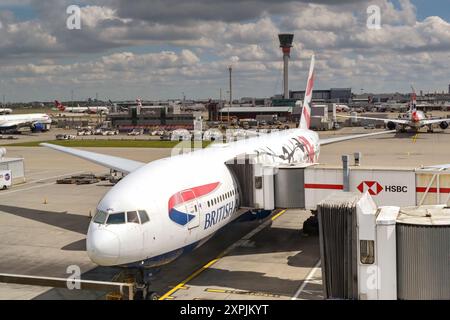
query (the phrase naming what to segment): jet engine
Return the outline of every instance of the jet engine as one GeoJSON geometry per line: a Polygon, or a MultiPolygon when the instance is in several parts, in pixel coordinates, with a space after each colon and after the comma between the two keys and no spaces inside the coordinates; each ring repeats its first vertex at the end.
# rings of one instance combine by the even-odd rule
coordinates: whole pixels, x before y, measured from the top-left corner
{"type": "Polygon", "coordinates": [[[41,123],[35,123],[31,125],[31,130],[34,132],[40,132],[44,130],[45,128],[43,124],[41,123]]]}
{"type": "Polygon", "coordinates": [[[390,121],[387,123],[387,127],[389,130],[393,130],[396,129],[396,124],[394,122],[390,121]]]}
{"type": "Polygon", "coordinates": [[[444,130],[448,128],[449,126],[448,122],[444,121],[439,124],[440,128],[444,130]]]}

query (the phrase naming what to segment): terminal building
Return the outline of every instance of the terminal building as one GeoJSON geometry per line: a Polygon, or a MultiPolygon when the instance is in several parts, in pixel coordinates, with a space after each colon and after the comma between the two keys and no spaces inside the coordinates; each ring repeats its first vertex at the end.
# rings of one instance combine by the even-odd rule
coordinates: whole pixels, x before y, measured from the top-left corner
{"type": "Polygon", "coordinates": [[[219,119],[231,118],[233,117],[239,119],[255,119],[259,116],[264,115],[271,115],[276,116],[277,119],[292,120],[293,108],[292,106],[288,106],[266,107],[262,106],[248,107],[231,107],[225,107],[219,110],[219,119]]]}
{"type": "MultiPolygon", "coordinates": [[[[313,102],[332,103],[348,103],[352,100],[352,95],[351,88],[332,88],[328,90],[314,90],[312,98],[313,102]]],[[[290,99],[297,100],[303,100],[305,95],[305,91],[303,90],[301,91],[290,91],[290,99]]]]}
{"type": "Polygon", "coordinates": [[[169,106],[155,106],[151,108],[147,107],[141,110],[135,107],[130,107],[127,112],[110,113],[107,117],[107,120],[111,121],[112,127],[125,131],[136,128],[149,129],[162,126],[168,128],[175,127],[180,128],[193,129],[194,114],[190,113],[178,113],[174,112],[174,108],[169,106]]]}

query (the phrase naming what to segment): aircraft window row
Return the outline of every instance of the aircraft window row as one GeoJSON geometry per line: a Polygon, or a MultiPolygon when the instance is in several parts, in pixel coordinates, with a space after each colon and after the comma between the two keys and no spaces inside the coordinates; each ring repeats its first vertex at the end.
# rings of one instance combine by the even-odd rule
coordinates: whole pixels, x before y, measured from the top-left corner
{"type": "Polygon", "coordinates": [[[207,206],[210,207],[226,200],[238,194],[237,189],[233,189],[211,200],[208,200],[207,202],[207,206]]]}
{"type": "Polygon", "coordinates": [[[103,211],[99,210],[95,216],[93,220],[95,223],[104,224],[124,224],[125,222],[130,223],[143,224],[149,221],[148,213],[144,210],[124,212],[114,213],[110,213],[108,216],[108,213],[103,211]]]}

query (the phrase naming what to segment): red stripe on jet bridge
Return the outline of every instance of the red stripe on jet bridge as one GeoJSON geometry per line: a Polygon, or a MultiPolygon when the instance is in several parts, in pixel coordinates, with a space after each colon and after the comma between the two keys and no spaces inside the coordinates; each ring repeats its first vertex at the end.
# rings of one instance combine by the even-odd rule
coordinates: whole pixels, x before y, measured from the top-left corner
{"type": "Polygon", "coordinates": [[[343,190],[343,185],[333,184],[304,184],[304,188],[307,189],[319,189],[336,190],[343,190]]]}
{"type": "MultiPolygon", "coordinates": [[[[427,187],[416,187],[416,192],[422,193],[426,192],[427,187]]],[[[442,193],[450,193],[450,188],[439,188],[439,192],[442,193]]],[[[432,187],[427,191],[430,193],[438,193],[438,192],[437,188],[433,187],[432,187]]]]}

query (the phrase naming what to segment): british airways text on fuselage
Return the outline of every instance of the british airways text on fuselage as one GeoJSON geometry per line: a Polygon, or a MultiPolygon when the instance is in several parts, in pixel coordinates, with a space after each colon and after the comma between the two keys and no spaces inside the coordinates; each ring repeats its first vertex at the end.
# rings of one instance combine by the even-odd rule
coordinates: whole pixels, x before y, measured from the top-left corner
{"type": "Polygon", "coordinates": [[[205,230],[224,220],[228,218],[233,214],[235,207],[235,203],[236,202],[232,201],[220,207],[216,210],[214,210],[205,214],[205,221],[204,230],[205,230]]]}

